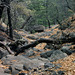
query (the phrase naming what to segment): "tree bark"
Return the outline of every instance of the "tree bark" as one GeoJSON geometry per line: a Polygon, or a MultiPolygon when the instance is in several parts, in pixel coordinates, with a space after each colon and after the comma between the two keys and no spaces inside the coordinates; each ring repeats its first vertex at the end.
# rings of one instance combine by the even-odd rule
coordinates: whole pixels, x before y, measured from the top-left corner
{"type": "Polygon", "coordinates": [[[3,8],[4,10],[4,5],[2,3],[0,6],[0,19],[2,18],[3,8]]]}
{"type": "Polygon", "coordinates": [[[53,43],[53,40],[51,40],[42,38],[38,40],[37,40],[34,42],[30,44],[24,46],[20,48],[16,54],[14,55],[16,56],[20,53],[24,52],[24,50],[30,48],[30,47],[34,47],[40,43],[53,43]]]}
{"type": "Polygon", "coordinates": [[[8,18],[9,30],[9,34],[10,38],[14,39],[13,38],[13,31],[11,22],[11,18],[10,9],[10,4],[9,7],[7,9],[8,18]]]}

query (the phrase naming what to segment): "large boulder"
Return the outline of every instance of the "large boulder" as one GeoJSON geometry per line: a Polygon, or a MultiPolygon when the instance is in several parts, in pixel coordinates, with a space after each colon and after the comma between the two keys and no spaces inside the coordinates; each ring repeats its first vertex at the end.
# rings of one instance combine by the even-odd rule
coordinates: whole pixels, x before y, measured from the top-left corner
{"type": "Polygon", "coordinates": [[[25,62],[23,67],[24,67],[25,70],[29,70],[37,68],[44,65],[45,62],[42,61],[37,59],[32,59],[34,60],[28,61],[25,62]]]}
{"type": "Polygon", "coordinates": [[[30,31],[31,33],[38,32],[43,32],[45,28],[43,25],[34,25],[36,26],[31,26],[26,28],[26,31],[30,31]]]}
{"type": "MultiPolygon", "coordinates": [[[[4,69],[0,67],[0,75],[12,75],[10,74],[4,73],[4,69]]],[[[0,64],[0,66],[1,66],[1,65],[0,64]]]]}
{"type": "Polygon", "coordinates": [[[74,52],[71,50],[69,49],[71,48],[64,46],[61,48],[61,51],[67,54],[68,55],[72,54],[74,52]]]}
{"type": "Polygon", "coordinates": [[[47,58],[51,56],[54,51],[52,50],[50,51],[44,52],[39,55],[43,58],[47,58]]]}
{"type": "Polygon", "coordinates": [[[13,75],[15,75],[19,73],[19,72],[25,70],[23,68],[23,64],[15,64],[17,63],[14,64],[10,66],[9,65],[9,69],[12,74],[13,75]]]}
{"type": "Polygon", "coordinates": [[[10,53],[6,52],[8,51],[0,47],[0,59],[9,54],[10,53]]]}
{"type": "Polygon", "coordinates": [[[51,62],[56,61],[60,59],[64,58],[68,56],[67,54],[62,52],[63,51],[57,50],[56,51],[55,50],[49,58],[48,58],[51,62]]]}
{"type": "Polygon", "coordinates": [[[42,25],[37,25],[39,26],[34,26],[33,28],[35,32],[40,32],[44,31],[45,27],[42,25]]]}
{"type": "MultiPolygon", "coordinates": [[[[17,69],[21,69],[18,67],[21,67],[17,64],[21,64],[22,65],[23,63],[23,69],[28,70],[30,70],[36,68],[40,66],[41,66],[45,65],[43,64],[47,62],[37,59],[32,59],[32,60],[20,55],[16,56],[11,55],[7,55],[7,56],[2,58],[1,60],[2,60],[4,65],[13,65],[14,66],[16,64],[15,68],[17,65],[17,69]]],[[[21,68],[22,70],[22,67],[21,68]]]]}

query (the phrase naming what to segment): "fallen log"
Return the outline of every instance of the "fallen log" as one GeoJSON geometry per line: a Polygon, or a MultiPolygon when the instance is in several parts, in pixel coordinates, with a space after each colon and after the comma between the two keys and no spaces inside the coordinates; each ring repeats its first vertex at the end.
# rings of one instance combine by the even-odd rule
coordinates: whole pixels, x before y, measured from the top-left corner
{"type": "Polygon", "coordinates": [[[14,52],[11,51],[10,48],[0,41],[0,47],[5,47],[6,49],[9,53],[10,54],[14,55],[14,52]]]}
{"type": "Polygon", "coordinates": [[[39,39],[30,44],[23,46],[17,50],[16,54],[15,55],[16,57],[19,53],[23,53],[25,50],[26,49],[31,48],[29,47],[34,47],[40,43],[46,43],[57,44],[61,44],[66,43],[75,42],[75,38],[71,38],[59,39],[53,40],[55,39],[48,39],[42,38],[40,39],[39,39]]]}
{"type": "Polygon", "coordinates": [[[23,46],[19,49],[15,55],[16,56],[20,53],[24,52],[24,50],[30,48],[30,47],[34,47],[40,43],[53,43],[53,40],[51,40],[42,38],[38,40],[37,40],[30,44],[23,46]]]}

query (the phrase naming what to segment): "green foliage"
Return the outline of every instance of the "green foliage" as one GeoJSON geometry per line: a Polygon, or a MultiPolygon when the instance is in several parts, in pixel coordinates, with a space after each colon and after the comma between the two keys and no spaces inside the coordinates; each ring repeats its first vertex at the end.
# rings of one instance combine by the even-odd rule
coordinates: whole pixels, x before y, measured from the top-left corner
{"type": "Polygon", "coordinates": [[[67,5],[66,1],[64,0],[13,0],[11,3],[11,11],[12,19],[13,27],[16,28],[20,28],[22,25],[30,15],[35,19],[27,26],[36,25],[36,24],[39,25],[43,25],[47,27],[48,25],[48,20],[49,20],[51,25],[57,24],[57,19],[56,21],[57,17],[60,22],[64,20],[64,19],[68,17],[72,14],[74,13],[75,7],[74,9],[75,1],[73,0],[68,0],[69,4],[72,9],[73,10],[71,10],[66,7],[67,5]]]}

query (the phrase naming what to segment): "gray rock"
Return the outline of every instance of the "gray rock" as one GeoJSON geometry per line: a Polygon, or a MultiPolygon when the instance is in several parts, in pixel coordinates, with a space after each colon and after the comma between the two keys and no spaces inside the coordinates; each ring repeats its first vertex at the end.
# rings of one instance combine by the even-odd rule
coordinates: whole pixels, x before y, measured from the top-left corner
{"type": "Polygon", "coordinates": [[[23,64],[13,64],[13,66],[16,70],[21,71],[23,70],[23,64]]]}
{"type": "Polygon", "coordinates": [[[70,32],[72,33],[69,33],[69,37],[71,38],[75,38],[75,33],[74,32],[70,32]]]}
{"type": "Polygon", "coordinates": [[[34,25],[36,26],[26,27],[26,29],[24,30],[29,31],[33,33],[34,32],[43,32],[45,28],[43,25],[34,25]]]}
{"type": "Polygon", "coordinates": [[[9,54],[10,53],[6,52],[8,51],[2,48],[0,48],[0,59],[9,54]]]}
{"type": "Polygon", "coordinates": [[[50,73],[52,74],[50,75],[58,75],[55,71],[50,73]]]}
{"type": "Polygon", "coordinates": [[[16,70],[14,67],[10,66],[9,68],[11,72],[12,75],[15,75],[19,73],[21,71],[16,70]]]}
{"type": "Polygon", "coordinates": [[[62,71],[58,71],[58,75],[64,75],[66,74],[62,71]]]}
{"type": "Polygon", "coordinates": [[[17,55],[19,56],[8,55],[7,56],[2,58],[1,60],[2,60],[4,65],[12,65],[16,63],[18,64],[22,63],[23,65],[25,61],[29,61],[29,59],[24,57],[25,56],[17,55]],[[16,61],[13,61],[14,60],[16,61]]]}
{"type": "Polygon", "coordinates": [[[9,73],[10,75],[11,71],[10,69],[6,69],[5,68],[4,73],[9,73]]]}
{"type": "Polygon", "coordinates": [[[50,62],[48,59],[44,58],[38,57],[38,60],[40,60],[44,62],[50,62]]]}
{"type": "Polygon", "coordinates": [[[63,67],[59,64],[56,64],[55,67],[55,69],[59,69],[57,68],[63,67]]]}
{"type": "Polygon", "coordinates": [[[52,62],[66,57],[69,56],[67,54],[62,52],[63,51],[57,50],[52,53],[54,54],[51,54],[51,55],[48,59],[52,62]]]}
{"type": "Polygon", "coordinates": [[[59,26],[59,29],[64,30],[67,28],[70,28],[71,23],[69,23],[65,25],[65,24],[59,26]]]}
{"type": "Polygon", "coordinates": [[[67,55],[71,55],[72,54],[72,50],[69,49],[71,48],[64,46],[61,48],[61,51],[67,54],[67,55]]]}
{"type": "MultiPolygon", "coordinates": [[[[23,69],[25,69],[25,70],[30,70],[30,69],[36,68],[40,66],[43,66],[44,65],[44,63],[47,63],[41,60],[38,59],[32,59],[31,61],[30,59],[26,58],[24,56],[18,55],[18,56],[7,55],[6,57],[4,57],[1,59],[3,61],[3,64],[5,64],[5,65],[11,65],[11,69],[13,69],[13,73],[15,73],[16,70],[17,72],[19,71],[22,70],[22,64],[23,64],[23,69]],[[13,61],[13,60],[15,60],[13,61]],[[16,66],[15,65],[16,64],[16,66]]],[[[12,70],[11,71],[12,71],[12,70]]]]}
{"type": "Polygon", "coordinates": [[[55,67],[55,65],[51,63],[45,63],[44,66],[46,68],[51,68],[55,67]]]}
{"type": "Polygon", "coordinates": [[[23,66],[25,70],[30,70],[44,65],[45,62],[42,61],[37,59],[35,59],[31,60],[29,63],[29,61],[25,62],[24,66],[23,66]]]}
{"type": "Polygon", "coordinates": [[[0,36],[0,41],[4,41],[6,39],[4,37],[0,36]]]}
{"type": "Polygon", "coordinates": [[[33,40],[37,40],[39,38],[36,36],[28,36],[26,37],[33,40]]]}
{"type": "Polygon", "coordinates": [[[25,69],[23,69],[23,64],[14,64],[10,66],[9,69],[11,71],[12,75],[16,75],[17,74],[21,71],[25,69]]]}
{"type": "Polygon", "coordinates": [[[44,48],[45,49],[54,49],[54,44],[52,44],[48,43],[44,48]]]}
{"type": "Polygon", "coordinates": [[[29,74],[23,73],[19,73],[19,75],[27,75],[29,74]]]}
{"type": "Polygon", "coordinates": [[[46,58],[50,57],[54,51],[55,50],[50,50],[52,51],[48,51],[40,54],[41,57],[46,58]]]}
{"type": "Polygon", "coordinates": [[[44,49],[40,49],[34,48],[32,49],[37,52],[41,52],[45,50],[44,49]]]}
{"type": "Polygon", "coordinates": [[[3,68],[0,68],[0,75],[12,75],[10,74],[5,73],[3,68]]]}
{"type": "Polygon", "coordinates": [[[23,68],[23,64],[15,64],[17,63],[14,64],[9,66],[9,69],[7,69],[3,72],[8,73],[12,73],[12,75],[15,75],[19,73],[20,71],[25,70],[23,68]]]}
{"type": "Polygon", "coordinates": [[[29,57],[35,55],[34,51],[28,51],[25,55],[29,57]]]}
{"type": "Polygon", "coordinates": [[[67,38],[62,34],[58,37],[59,39],[60,40],[65,40],[67,38]]]}

